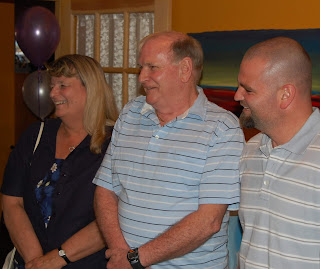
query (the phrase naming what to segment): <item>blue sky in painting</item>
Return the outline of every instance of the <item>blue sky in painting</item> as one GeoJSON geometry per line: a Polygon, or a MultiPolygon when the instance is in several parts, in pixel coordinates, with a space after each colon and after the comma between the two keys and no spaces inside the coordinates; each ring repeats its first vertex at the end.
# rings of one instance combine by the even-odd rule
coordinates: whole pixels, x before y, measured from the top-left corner
{"type": "Polygon", "coordinates": [[[286,36],[297,40],[306,50],[309,54],[312,60],[313,70],[313,84],[312,88],[313,94],[320,94],[320,29],[304,29],[300,30],[256,30],[234,31],[222,31],[198,33],[188,33],[200,42],[204,51],[204,66],[203,77],[200,83],[201,85],[216,88],[225,88],[236,89],[237,85],[237,77],[242,57],[248,48],[261,41],[278,36],[286,36]]]}

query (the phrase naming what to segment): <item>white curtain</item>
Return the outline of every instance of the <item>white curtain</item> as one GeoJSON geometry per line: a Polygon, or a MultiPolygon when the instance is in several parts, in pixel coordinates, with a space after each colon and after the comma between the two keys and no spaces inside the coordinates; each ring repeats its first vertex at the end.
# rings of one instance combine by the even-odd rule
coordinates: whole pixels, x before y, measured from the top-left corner
{"type": "MultiPolygon", "coordinates": [[[[123,61],[124,49],[123,45],[124,35],[124,15],[121,13],[117,14],[100,14],[100,23],[101,27],[100,32],[100,64],[104,67],[123,67],[123,61]]],[[[129,18],[129,68],[137,68],[137,50],[139,41],[144,37],[154,31],[154,13],[130,13],[129,18]]],[[[77,36],[76,40],[77,44],[77,53],[89,56],[94,58],[94,27],[95,15],[77,15],[77,36]]],[[[111,74],[105,73],[106,79],[110,86],[112,87],[118,108],[122,109],[122,74],[111,74]]],[[[134,74],[129,74],[128,79],[128,95],[129,101],[140,94],[139,90],[140,86],[138,82],[138,75],[134,74]]]]}

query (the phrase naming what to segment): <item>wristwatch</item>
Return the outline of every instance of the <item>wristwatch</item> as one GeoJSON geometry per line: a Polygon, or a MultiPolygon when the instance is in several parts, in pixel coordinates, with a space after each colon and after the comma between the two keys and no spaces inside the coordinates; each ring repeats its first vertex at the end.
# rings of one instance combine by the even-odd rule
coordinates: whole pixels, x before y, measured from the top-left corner
{"type": "Polygon", "coordinates": [[[138,248],[134,248],[129,251],[128,250],[127,257],[127,258],[133,269],[145,269],[145,267],[141,265],[139,257],[138,248]]]}
{"type": "Polygon", "coordinates": [[[58,248],[59,252],[58,252],[60,257],[61,257],[65,260],[67,264],[71,263],[71,261],[67,258],[65,250],[62,249],[61,246],[58,248]]]}

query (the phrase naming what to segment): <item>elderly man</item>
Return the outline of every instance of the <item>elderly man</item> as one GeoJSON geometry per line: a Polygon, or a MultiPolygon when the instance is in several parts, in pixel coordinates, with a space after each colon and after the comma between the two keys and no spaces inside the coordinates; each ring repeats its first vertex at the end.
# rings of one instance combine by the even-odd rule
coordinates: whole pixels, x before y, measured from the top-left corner
{"type": "Polygon", "coordinates": [[[175,32],[165,32],[151,35],[144,39],[140,46],[139,64],[141,69],[139,79],[147,96],[140,96],[125,106],[115,126],[111,144],[94,181],[98,185],[95,196],[95,210],[99,226],[109,248],[106,255],[109,260],[107,268],[175,268],[227,268],[227,229],[229,217],[228,210],[237,210],[239,199],[239,161],[243,146],[243,135],[237,119],[233,114],[208,101],[201,88],[196,86],[202,71],[203,54],[200,44],[194,39],[184,34],[175,32]]]}
{"type": "Polygon", "coordinates": [[[320,265],[320,138],[320,116],[318,108],[312,108],[311,97],[312,78],[311,73],[311,61],[307,53],[299,43],[289,38],[277,37],[260,43],[250,48],[246,53],[242,61],[238,78],[239,86],[234,98],[243,106],[243,111],[240,117],[240,121],[245,128],[255,127],[262,132],[250,140],[244,150],[240,163],[241,185],[241,199],[239,215],[243,230],[243,236],[240,252],[240,269],[263,268],[318,269],[320,265]]]}

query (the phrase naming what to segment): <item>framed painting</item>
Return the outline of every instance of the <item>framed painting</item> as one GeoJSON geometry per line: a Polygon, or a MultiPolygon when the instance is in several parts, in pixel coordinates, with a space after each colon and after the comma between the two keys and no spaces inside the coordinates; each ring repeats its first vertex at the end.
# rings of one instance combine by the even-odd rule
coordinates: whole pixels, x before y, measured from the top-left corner
{"type": "Polygon", "coordinates": [[[224,31],[197,33],[192,33],[188,34],[200,42],[203,48],[204,54],[204,64],[203,75],[200,84],[208,98],[208,99],[238,115],[241,113],[241,106],[232,99],[237,88],[237,78],[241,61],[243,56],[249,47],[257,43],[267,39],[279,36],[285,36],[296,40],[302,45],[311,57],[313,70],[312,73],[313,78],[312,91],[312,101],[314,106],[320,107],[320,29],[303,29],[299,30],[255,30],[233,31],[224,31]]]}

